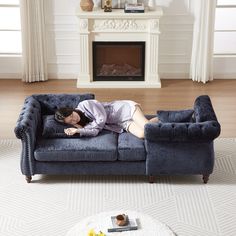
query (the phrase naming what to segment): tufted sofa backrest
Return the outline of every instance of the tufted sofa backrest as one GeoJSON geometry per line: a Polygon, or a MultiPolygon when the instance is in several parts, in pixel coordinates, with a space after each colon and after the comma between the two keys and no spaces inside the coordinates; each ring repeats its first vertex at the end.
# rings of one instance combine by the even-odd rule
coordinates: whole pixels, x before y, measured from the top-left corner
{"type": "Polygon", "coordinates": [[[194,112],[196,121],[192,123],[164,123],[160,122],[155,124],[156,123],[150,123],[145,125],[145,139],[152,142],[165,141],[196,141],[200,142],[211,141],[220,135],[221,127],[218,121],[210,99],[208,95],[203,95],[196,98],[194,105],[194,112]]]}
{"type": "Polygon", "coordinates": [[[207,122],[191,123],[157,123],[159,124],[150,123],[145,125],[145,139],[153,142],[160,141],[200,141],[202,142],[207,141],[211,141],[218,137],[220,133],[220,124],[216,121],[205,121],[207,122]]]}
{"type": "Polygon", "coordinates": [[[95,98],[94,94],[36,94],[31,96],[40,103],[41,109],[41,114],[43,115],[47,115],[54,114],[56,110],[62,107],[68,107],[73,108],[77,107],[78,103],[84,100],[93,99],[95,98]]]}

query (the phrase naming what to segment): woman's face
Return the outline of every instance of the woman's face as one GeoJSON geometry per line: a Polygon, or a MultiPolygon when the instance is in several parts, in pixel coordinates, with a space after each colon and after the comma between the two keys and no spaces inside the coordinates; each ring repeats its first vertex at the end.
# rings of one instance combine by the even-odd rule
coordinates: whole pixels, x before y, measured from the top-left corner
{"type": "Polygon", "coordinates": [[[68,124],[75,125],[80,121],[80,117],[78,113],[74,111],[73,111],[71,115],[70,115],[64,119],[64,122],[68,124]]]}

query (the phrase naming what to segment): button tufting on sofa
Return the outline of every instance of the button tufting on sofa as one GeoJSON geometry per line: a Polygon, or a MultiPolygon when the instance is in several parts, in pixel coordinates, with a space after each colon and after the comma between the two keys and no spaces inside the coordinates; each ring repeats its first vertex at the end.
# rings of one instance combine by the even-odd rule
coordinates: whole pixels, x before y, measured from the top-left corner
{"type": "Polygon", "coordinates": [[[43,116],[54,114],[57,108],[67,106],[72,107],[76,107],[80,101],[88,99],[94,99],[94,94],[34,94],[26,99],[15,128],[16,137],[22,140],[21,167],[21,171],[26,177],[27,182],[31,182],[31,176],[35,174],[68,174],[91,175],[148,175],[150,182],[153,182],[153,176],[166,174],[169,175],[203,175],[204,183],[206,183],[210,174],[212,173],[214,165],[214,150],[213,141],[220,135],[220,125],[217,120],[216,116],[209,97],[205,95],[197,98],[194,104],[194,121],[182,123],[149,123],[145,125],[144,135],[145,139],[139,139],[128,133],[117,134],[109,131],[102,131],[97,137],[53,138],[46,138],[42,136],[43,124],[43,116]]]}

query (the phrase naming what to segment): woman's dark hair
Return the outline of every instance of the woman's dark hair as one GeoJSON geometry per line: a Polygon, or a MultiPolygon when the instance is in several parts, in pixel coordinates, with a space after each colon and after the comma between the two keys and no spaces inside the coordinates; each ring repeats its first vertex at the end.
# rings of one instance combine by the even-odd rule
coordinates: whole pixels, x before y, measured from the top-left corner
{"type": "Polygon", "coordinates": [[[64,123],[64,119],[69,116],[71,115],[74,110],[75,109],[69,108],[68,108],[64,107],[66,108],[62,108],[58,109],[55,113],[55,117],[54,115],[55,120],[61,123],[64,123]]]}
{"type": "Polygon", "coordinates": [[[69,108],[65,107],[58,109],[55,113],[55,117],[54,115],[55,120],[61,123],[64,123],[64,119],[69,116],[73,113],[73,111],[78,113],[80,117],[80,122],[79,120],[78,124],[83,127],[90,122],[92,121],[87,117],[86,117],[82,111],[73,109],[74,108],[69,108]]]}
{"type": "Polygon", "coordinates": [[[91,120],[86,116],[85,115],[83,112],[77,109],[78,110],[73,110],[78,113],[80,117],[80,122],[79,120],[78,124],[83,127],[88,124],[88,123],[92,121],[93,120],[91,120]]]}

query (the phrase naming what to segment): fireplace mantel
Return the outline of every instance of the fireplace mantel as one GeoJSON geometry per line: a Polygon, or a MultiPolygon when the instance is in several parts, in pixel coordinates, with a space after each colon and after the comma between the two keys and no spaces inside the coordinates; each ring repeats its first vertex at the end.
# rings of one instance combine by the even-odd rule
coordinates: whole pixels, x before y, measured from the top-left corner
{"type": "Polygon", "coordinates": [[[90,12],[86,12],[79,10],[77,12],[77,16],[79,20],[79,36],[80,58],[79,73],[77,83],[77,88],[161,88],[161,83],[158,72],[159,36],[160,32],[159,29],[159,20],[163,13],[161,8],[158,8],[153,11],[147,11],[144,13],[126,13],[121,9],[115,9],[111,12],[106,13],[101,9],[90,12]],[[93,81],[92,50],[92,41],[120,41],[124,42],[131,41],[142,41],[146,44],[145,67],[145,81],[93,81]]]}

